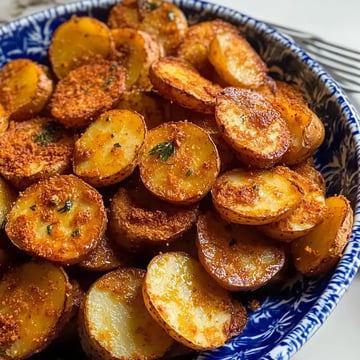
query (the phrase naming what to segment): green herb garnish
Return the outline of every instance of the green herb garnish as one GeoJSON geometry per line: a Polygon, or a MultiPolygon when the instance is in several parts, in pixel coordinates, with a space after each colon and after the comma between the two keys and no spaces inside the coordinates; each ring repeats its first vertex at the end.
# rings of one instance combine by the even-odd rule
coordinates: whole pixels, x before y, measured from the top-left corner
{"type": "Polygon", "coordinates": [[[115,148],[119,148],[122,146],[118,143],[114,143],[113,146],[115,148]]]}
{"type": "Polygon", "coordinates": [[[39,145],[43,147],[49,145],[47,144],[55,142],[60,139],[62,135],[63,127],[61,124],[54,121],[52,121],[47,123],[42,126],[42,132],[34,137],[34,142],[39,145]]]}
{"type": "Polygon", "coordinates": [[[168,11],[168,17],[170,21],[174,21],[175,19],[175,13],[172,11],[168,11]]]}
{"type": "Polygon", "coordinates": [[[75,229],[77,230],[74,230],[71,234],[72,237],[75,237],[80,235],[80,229],[75,229]]]}
{"type": "Polygon", "coordinates": [[[156,1],[146,1],[145,5],[145,9],[149,11],[151,11],[155,10],[159,7],[161,3],[156,1]]]}
{"type": "Polygon", "coordinates": [[[113,83],[115,79],[113,76],[111,76],[105,80],[102,86],[106,88],[107,87],[113,83]]]}
{"type": "Polygon", "coordinates": [[[47,231],[47,234],[50,235],[51,235],[53,224],[51,224],[47,225],[47,229],[46,227],[47,231]]]}
{"type": "Polygon", "coordinates": [[[186,173],[186,175],[185,173],[186,177],[188,177],[192,175],[194,171],[193,170],[192,168],[189,168],[186,173]]]}
{"type": "Polygon", "coordinates": [[[70,211],[71,208],[73,204],[71,199],[67,199],[65,202],[65,205],[61,208],[57,210],[60,213],[64,213],[70,211]]]}
{"type": "Polygon", "coordinates": [[[252,188],[254,191],[258,191],[259,189],[259,185],[255,184],[252,186],[252,188]]]}
{"type": "Polygon", "coordinates": [[[150,150],[148,154],[151,155],[157,155],[157,156],[161,161],[166,162],[175,152],[175,145],[171,142],[163,142],[158,144],[150,150]]]}
{"type": "Polygon", "coordinates": [[[34,204],[29,207],[32,211],[34,211],[36,210],[36,204],[34,204]]]}

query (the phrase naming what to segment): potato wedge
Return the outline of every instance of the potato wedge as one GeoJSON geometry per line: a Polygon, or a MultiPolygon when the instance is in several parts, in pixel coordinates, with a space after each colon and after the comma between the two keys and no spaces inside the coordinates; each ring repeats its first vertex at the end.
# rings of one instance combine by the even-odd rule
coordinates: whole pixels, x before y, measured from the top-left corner
{"type": "Polygon", "coordinates": [[[87,293],[80,312],[80,333],[81,343],[87,355],[92,358],[128,360],[137,359],[159,359],[170,347],[174,341],[152,318],[145,307],[142,295],[142,285],[145,274],[145,270],[134,268],[125,268],[112,271],[104,275],[93,284],[87,293]]]}
{"type": "Polygon", "coordinates": [[[233,31],[228,31],[226,32],[217,33],[209,46],[208,59],[222,79],[227,83],[234,87],[249,88],[255,89],[264,84],[267,73],[267,68],[266,64],[243,36],[233,31]]]}
{"type": "Polygon", "coordinates": [[[0,347],[6,358],[15,359],[25,359],[47,347],[52,340],[58,335],[69,318],[72,306],[72,289],[66,273],[62,268],[46,261],[37,260],[28,262],[14,267],[5,273],[0,284],[0,340],[0,347]]]}
{"type": "Polygon", "coordinates": [[[104,205],[100,194],[89,185],[74,175],[56,175],[50,178],[41,180],[27,188],[19,196],[9,213],[5,231],[13,244],[28,254],[66,265],[78,262],[96,247],[105,230],[107,218],[104,205]]]}
{"type": "Polygon", "coordinates": [[[199,127],[187,121],[180,121],[176,122],[168,122],[149,131],[146,137],[145,142],[139,164],[140,176],[143,183],[153,194],[166,201],[184,205],[194,203],[204,197],[209,191],[215,181],[220,169],[220,160],[216,147],[213,142],[205,131],[199,127]]]}
{"type": "Polygon", "coordinates": [[[285,121],[277,110],[260,93],[245,89],[231,88],[226,88],[216,96],[215,118],[224,138],[229,144],[236,151],[239,158],[244,164],[251,167],[268,168],[280,161],[287,150],[289,146],[290,134],[285,121]]]}
{"type": "Polygon", "coordinates": [[[269,282],[283,267],[285,260],[285,252],[283,246],[261,234],[255,227],[246,225],[230,224],[222,220],[215,211],[208,211],[207,213],[200,215],[197,224],[197,239],[196,243],[198,250],[199,260],[209,274],[223,287],[231,291],[244,291],[255,290],[269,282]]]}
{"type": "Polygon", "coordinates": [[[230,222],[241,224],[258,225],[270,223],[280,219],[285,216],[299,204],[303,196],[298,187],[283,175],[277,173],[274,169],[262,170],[249,170],[238,168],[226,172],[218,177],[211,191],[214,206],[222,218],[230,222]]]}
{"type": "Polygon", "coordinates": [[[14,59],[9,62],[0,69],[0,102],[8,114],[10,120],[25,120],[35,116],[45,107],[53,91],[53,83],[39,64],[29,59],[14,59]]]}
{"type": "Polygon", "coordinates": [[[308,276],[321,276],[329,272],[337,263],[341,257],[344,249],[348,242],[351,234],[353,222],[353,212],[349,201],[341,194],[336,196],[332,196],[326,199],[326,212],[323,222],[316,226],[313,231],[291,243],[291,250],[294,264],[297,270],[301,273],[308,276]]]}
{"type": "Polygon", "coordinates": [[[118,3],[113,6],[110,11],[107,20],[107,24],[110,29],[116,29],[125,27],[138,28],[140,21],[140,14],[138,10],[138,0],[124,0],[120,3],[118,3]]]}
{"type": "Polygon", "coordinates": [[[83,16],[74,16],[64,22],[57,28],[52,36],[49,49],[49,57],[52,69],[59,79],[64,78],[70,71],[79,66],[96,61],[109,58],[113,51],[113,41],[109,29],[104,23],[94,18],[83,16]]]}
{"type": "Polygon", "coordinates": [[[18,189],[23,189],[38,180],[44,178],[69,171],[71,167],[72,156],[74,144],[74,136],[61,125],[52,118],[39,118],[41,117],[19,122],[11,122],[7,131],[0,136],[0,172],[2,176],[18,189]]]}
{"type": "Polygon", "coordinates": [[[231,32],[238,33],[238,29],[234,26],[220,19],[214,19],[216,20],[205,21],[191,25],[187,30],[184,39],[179,45],[177,51],[177,56],[193,65],[200,73],[202,75],[207,78],[211,77],[214,70],[208,58],[210,43],[214,38],[216,34],[231,32]]]}
{"type": "Polygon", "coordinates": [[[271,237],[282,241],[289,242],[304,235],[310,231],[323,220],[325,207],[325,196],[323,191],[315,182],[284,166],[279,166],[275,168],[276,173],[281,174],[296,185],[299,188],[303,195],[299,204],[288,215],[277,221],[259,227],[260,230],[271,237]]]}
{"type": "Polygon", "coordinates": [[[125,71],[123,67],[114,62],[103,61],[103,62],[81,66],[69,72],[67,76],[59,81],[56,86],[51,102],[51,114],[55,118],[67,128],[83,128],[87,126],[103,112],[112,108],[119,102],[122,94],[125,90],[125,71]]]}
{"type": "Polygon", "coordinates": [[[149,252],[149,247],[152,247],[173,241],[190,229],[196,222],[199,210],[198,204],[187,206],[178,206],[167,203],[151,194],[141,183],[133,185],[129,184],[119,187],[111,201],[109,212],[109,229],[113,237],[118,243],[122,247],[134,252],[149,252]]]}
{"type": "Polygon", "coordinates": [[[130,90],[133,86],[142,90],[147,90],[151,89],[151,83],[149,77],[149,69],[152,63],[160,58],[160,49],[158,41],[147,33],[143,31],[130,28],[121,28],[117,29],[111,30],[111,34],[114,40],[116,50],[118,54],[119,60],[126,70],[126,89],[130,90]]]}
{"type": "Polygon", "coordinates": [[[116,109],[102,113],[94,122],[90,124],[75,143],[74,152],[73,167],[74,173],[93,186],[98,187],[111,185],[119,182],[129,176],[133,171],[137,164],[137,159],[145,138],[146,132],[146,128],[143,117],[134,111],[116,109]]]}
{"type": "Polygon", "coordinates": [[[199,262],[182,252],[169,252],[155,256],[148,265],[143,288],[143,295],[147,309],[158,323],[175,339],[188,347],[198,350],[213,349],[225,344],[231,337],[239,334],[245,326],[247,317],[244,307],[235,304],[227,291],[219,286],[204,269],[199,262]]]}
{"type": "Polygon", "coordinates": [[[155,89],[165,98],[171,100],[184,107],[192,110],[204,113],[213,113],[215,108],[216,94],[221,90],[220,86],[215,84],[204,78],[189,64],[179,59],[172,57],[164,57],[152,64],[149,72],[150,80],[155,89]]]}
{"type": "Polygon", "coordinates": [[[141,16],[141,20],[138,28],[148,33],[158,40],[163,49],[164,56],[171,56],[176,54],[177,47],[184,38],[188,25],[187,19],[181,9],[174,4],[169,3],[165,1],[139,1],[139,9],[141,16]]]}

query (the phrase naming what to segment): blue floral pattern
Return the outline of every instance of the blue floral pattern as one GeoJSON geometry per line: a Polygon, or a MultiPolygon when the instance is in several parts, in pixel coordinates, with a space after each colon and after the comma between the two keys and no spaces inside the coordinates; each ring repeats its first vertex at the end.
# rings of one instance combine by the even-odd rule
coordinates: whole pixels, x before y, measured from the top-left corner
{"type": "MultiPolygon", "coordinates": [[[[246,36],[267,63],[274,76],[297,84],[303,91],[311,106],[324,121],[326,132],[326,140],[316,155],[316,164],[326,179],[328,195],[343,193],[350,199],[354,210],[355,220],[353,234],[342,258],[333,273],[321,279],[311,280],[296,276],[286,283],[275,293],[260,294],[261,306],[258,310],[250,313],[248,323],[243,333],[231,341],[227,345],[213,351],[204,352],[196,356],[197,360],[221,359],[262,360],[288,359],[306,342],[323,323],[339,301],[359,268],[360,201],[359,186],[360,148],[359,116],[345,94],[321,66],[314,61],[287,37],[261,22],[235,11],[216,5],[194,0],[172,0],[184,10],[190,22],[220,17],[234,23],[246,36]]],[[[26,57],[47,65],[47,51],[52,34],[58,25],[73,14],[94,16],[104,21],[109,10],[116,0],[89,0],[57,7],[10,23],[0,28],[0,67],[13,58],[26,57]]]]}

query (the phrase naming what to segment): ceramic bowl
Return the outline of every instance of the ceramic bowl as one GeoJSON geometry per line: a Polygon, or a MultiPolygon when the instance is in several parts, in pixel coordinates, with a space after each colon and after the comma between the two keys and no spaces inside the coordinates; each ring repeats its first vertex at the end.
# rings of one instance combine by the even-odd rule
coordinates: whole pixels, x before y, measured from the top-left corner
{"type": "MultiPolygon", "coordinates": [[[[215,350],[201,353],[194,357],[198,360],[222,359],[261,360],[288,359],[320,328],[342,297],[356,273],[359,266],[360,228],[360,205],[359,182],[360,152],[359,117],[346,95],[324,69],[288,38],[269,26],[255,19],[235,11],[216,5],[194,0],[173,0],[175,4],[180,6],[188,17],[190,23],[219,17],[229,21],[238,26],[245,34],[253,46],[267,63],[272,73],[283,80],[295,82],[303,91],[312,108],[321,118],[325,124],[326,134],[325,141],[316,154],[316,166],[322,172],[327,184],[327,195],[344,194],[351,202],[355,216],[353,232],[342,258],[334,270],[324,278],[312,280],[297,276],[281,286],[276,293],[260,293],[261,308],[249,314],[249,321],[243,333],[224,346],[215,350]]],[[[13,58],[26,57],[45,64],[48,63],[47,54],[49,43],[54,29],[73,14],[88,15],[105,20],[109,10],[116,0],[93,0],[69,4],[43,11],[10,23],[0,28],[0,66],[13,58]]],[[[56,358],[48,355],[39,355],[35,358],[56,358]]],[[[57,354],[57,358],[69,359],[65,355],[57,354]]]]}

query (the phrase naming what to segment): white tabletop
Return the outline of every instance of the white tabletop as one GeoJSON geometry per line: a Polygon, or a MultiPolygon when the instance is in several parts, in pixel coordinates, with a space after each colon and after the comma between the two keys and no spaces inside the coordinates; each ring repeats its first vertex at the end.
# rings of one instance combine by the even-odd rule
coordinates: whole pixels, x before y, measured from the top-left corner
{"type": "MultiPolygon", "coordinates": [[[[360,51],[360,0],[345,0],[341,1],[335,0],[269,0],[215,0],[211,1],[240,11],[256,18],[293,27],[317,34],[330,41],[354,48],[360,51]]],[[[360,295],[360,274],[358,274],[340,303],[329,317],[324,326],[319,329],[310,340],[292,359],[297,360],[327,360],[338,359],[351,360],[360,358],[360,316],[359,303],[360,295]]],[[[67,3],[71,0],[0,0],[0,23],[53,5],[67,3]]],[[[360,112],[360,94],[354,94],[348,93],[349,97],[360,112]]]]}

